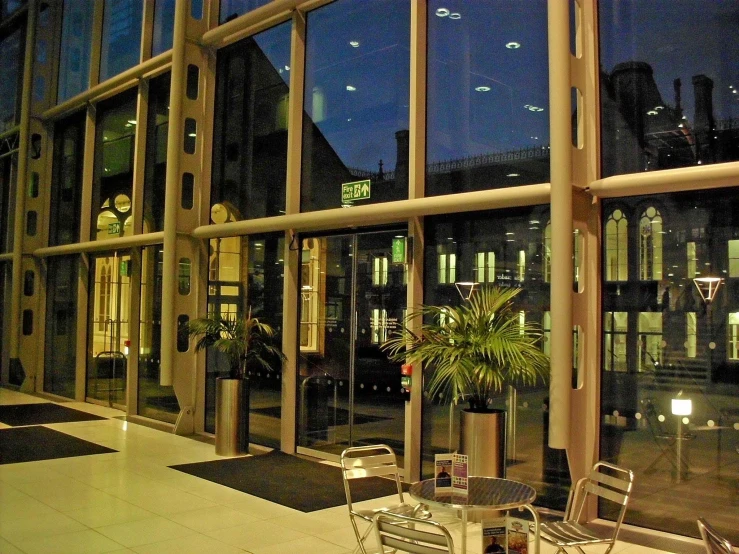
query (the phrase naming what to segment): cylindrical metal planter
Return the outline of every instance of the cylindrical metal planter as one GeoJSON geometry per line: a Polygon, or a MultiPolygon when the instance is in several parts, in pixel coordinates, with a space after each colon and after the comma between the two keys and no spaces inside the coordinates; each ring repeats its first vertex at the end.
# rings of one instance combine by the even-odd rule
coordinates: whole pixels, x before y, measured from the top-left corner
{"type": "Polygon", "coordinates": [[[216,419],[215,424],[216,438],[215,443],[217,455],[228,456],[234,456],[248,453],[249,435],[249,384],[247,379],[219,378],[216,381],[216,419]]]}
{"type": "Polygon", "coordinates": [[[460,453],[468,455],[468,471],[470,476],[485,476],[505,478],[506,451],[506,412],[502,410],[491,410],[484,412],[471,412],[464,409],[461,414],[461,430],[460,453]]]}

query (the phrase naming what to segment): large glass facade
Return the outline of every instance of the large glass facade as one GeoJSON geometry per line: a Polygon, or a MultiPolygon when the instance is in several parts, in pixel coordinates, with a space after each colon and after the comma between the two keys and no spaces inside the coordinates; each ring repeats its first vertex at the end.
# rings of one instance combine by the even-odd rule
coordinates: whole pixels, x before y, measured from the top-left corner
{"type": "Polygon", "coordinates": [[[307,20],[302,169],[301,211],[309,211],[350,206],[354,203],[374,203],[403,199],[408,197],[410,18],[410,2],[395,0],[342,0],[308,13],[307,20]],[[358,186],[357,195],[343,190],[342,184],[369,181],[358,186]]]}
{"type": "MultiPolygon", "coordinates": [[[[461,303],[462,297],[456,283],[473,282],[483,286],[517,287],[523,289],[515,301],[523,319],[541,324],[547,338],[549,310],[549,284],[544,280],[545,225],[548,218],[548,206],[533,207],[458,215],[437,216],[426,219],[424,303],[439,306],[446,305],[455,306],[461,303]]],[[[493,407],[508,410],[507,477],[526,482],[537,489],[537,504],[556,509],[564,509],[570,484],[568,467],[564,451],[548,448],[548,383],[538,383],[534,386],[520,386],[502,391],[494,400],[493,407]]],[[[432,476],[434,454],[457,450],[459,434],[459,412],[465,405],[453,406],[454,416],[450,418],[450,398],[424,398],[422,457],[424,478],[432,476]]],[[[541,347],[548,352],[546,340],[541,347]]]]}
{"type": "Polygon", "coordinates": [[[55,126],[54,141],[54,163],[51,190],[51,199],[49,223],[49,246],[68,244],[79,241],[79,231],[82,188],[82,178],[84,147],[85,121],[85,114],[82,113],[62,121],[55,126]]]}
{"type": "Polygon", "coordinates": [[[130,68],[140,62],[141,45],[142,20],[144,4],[139,0],[105,0],[103,19],[103,28],[100,67],[100,78],[101,82],[130,68]]]}
{"type": "Polygon", "coordinates": [[[172,48],[173,38],[174,17],[176,0],[156,0],[154,15],[154,24],[152,42],[152,56],[155,56],[172,48]]]}
{"type": "Polygon", "coordinates": [[[24,34],[20,28],[0,39],[0,72],[4,77],[0,82],[0,132],[6,131],[14,127],[17,123],[17,115],[19,111],[19,99],[18,94],[21,89],[23,61],[23,46],[24,34]]]}
{"type": "Polygon", "coordinates": [[[739,479],[735,438],[739,427],[739,357],[737,353],[739,321],[739,275],[735,263],[739,233],[739,194],[731,188],[710,193],[690,192],[603,201],[604,233],[615,213],[628,222],[627,228],[604,245],[605,250],[616,248],[628,254],[621,279],[608,279],[604,269],[603,294],[604,359],[602,376],[601,425],[601,457],[636,471],[635,488],[626,521],[670,532],[698,536],[694,521],[697,514],[711,514],[711,523],[735,543],[739,541],[736,524],[739,518],[734,485],[739,479]],[[699,286],[702,277],[722,278],[722,283],[712,301],[700,293],[699,286]],[[681,410],[680,402],[688,402],[688,408],[681,410]]]}
{"type": "Polygon", "coordinates": [[[13,225],[15,209],[15,200],[14,187],[11,178],[15,155],[5,157],[0,159],[0,253],[13,251],[13,225]]]}
{"type": "Polygon", "coordinates": [[[271,0],[221,0],[220,5],[220,23],[232,20],[240,15],[264,5],[268,4],[271,0]]]}
{"type": "Polygon", "coordinates": [[[133,234],[132,199],[133,177],[133,161],[136,118],[136,92],[131,91],[99,105],[98,110],[95,146],[95,171],[93,187],[91,240],[101,240],[133,234]]]}
{"type": "Polygon", "coordinates": [[[89,0],[64,0],[63,6],[61,44],[59,59],[59,71],[57,101],[62,102],[84,91],[89,87],[91,47],[94,10],[91,7],[89,0]]]}
{"type": "MultiPolygon", "coordinates": [[[[142,248],[141,259],[141,283],[138,364],[138,415],[171,423],[175,423],[179,410],[179,405],[172,386],[160,386],[162,289],[162,264],[163,252],[161,246],[142,248]]],[[[131,352],[124,352],[127,358],[135,354],[131,352]]]]}
{"type": "Polygon", "coordinates": [[[549,112],[546,2],[542,0],[527,2],[511,2],[503,0],[488,0],[472,2],[432,0],[428,7],[427,165],[426,186],[427,196],[545,182],[549,182],[549,112]]]}
{"type": "Polygon", "coordinates": [[[50,393],[75,399],[76,376],[77,314],[78,286],[78,270],[79,260],[77,256],[63,256],[49,259],[47,263],[47,298],[44,370],[44,391],[50,393]]]}
{"type": "Polygon", "coordinates": [[[213,222],[217,223],[284,214],[287,159],[287,121],[290,66],[290,24],[284,24],[244,40],[220,52],[218,57],[216,114],[215,118],[211,204],[219,206],[213,222]]]}
{"type": "Polygon", "coordinates": [[[602,0],[598,2],[600,34],[602,170],[603,176],[739,160],[739,50],[725,46],[739,41],[739,28],[736,24],[739,8],[735,2],[707,2],[703,0],[602,0]]]}
{"type": "MultiPolygon", "coordinates": [[[[275,328],[274,345],[281,346],[284,268],[284,240],[281,234],[268,236],[228,237],[210,240],[208,295],[208,314],[220,313],[222,317],[244,317],[251,309],[251,315],[275,328]]],[[[281,371],[266,371],[260,367],[247,367],[249,377],[250,397],[250,442],[278,448],[280,444],[281,393],[281,371]]],[[[230,367],[227,358],[221,353],[211,348],[206,355],[205,428],[207,432],[215,432],[215,400],[216,378],[228,376],[230,367]]],[[[274,367],[280,367],[280,360],[274,360],[274,367]]]]}
{"type": "MultiPolygon", "coordinates": [[[[143,233],[152,232],[163,230],[166,174],[166,165],[169,113],[170,85],[170,73],[150,81],[149,88],[148,117],[146,131],[147,135],[146,146],[146,163],[144,187],[144,200],[143,233]]],[[[134,120],[125,122],[129,129],[134,129],[134,120]]]]}

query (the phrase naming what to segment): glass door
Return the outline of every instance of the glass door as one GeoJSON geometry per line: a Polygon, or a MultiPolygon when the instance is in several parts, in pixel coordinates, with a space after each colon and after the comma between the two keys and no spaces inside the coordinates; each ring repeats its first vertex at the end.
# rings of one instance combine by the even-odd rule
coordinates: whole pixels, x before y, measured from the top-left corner
{"type": "Polygon", "coordinates": [[[404,449],[405,400],[400,383],[400,365],[390,361],[380,347],[388,336],[402,321],[406,312],[407,266],[405,262],[406,232],[382,232],[307,238],[302,241],[300,324],[300,369],[298,398],[299,446],[315,455],[333,459],[349,446],[383,443],[392,446],[401,463],[404,449]]]}
{"type": "Polygon", "coordinates": [[[131,293],[131,257],[126,253],[115,252],[92,258],[90,272],[92,281],[90,289],[88,327],[87,400],[96,403],[102,403],[126,410],[127,363],[128,355],[130,299],[131,293]]]}

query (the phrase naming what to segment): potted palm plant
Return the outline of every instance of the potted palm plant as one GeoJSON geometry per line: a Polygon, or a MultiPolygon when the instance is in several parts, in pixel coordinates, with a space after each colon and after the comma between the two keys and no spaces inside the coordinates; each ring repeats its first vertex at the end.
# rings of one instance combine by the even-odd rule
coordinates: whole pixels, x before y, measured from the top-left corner
{"type": "Polygon", "coordinates": [[[549,372],[549,358],[539,347],[543,333],[537,324],[529,322],[521,323],[518,310],[514,309],[513,299],[523,290],[519,288],[502,288],[493,286],[482,288],[457,307],[424,305],[409,315],[405,326],[383,344],[383,348],[394,361],[423,365],[431,370],[427,386],[430,398],[438,398],[440,394],[451,403],[466,401],[469,406],[462,411],[460,451],[469,455],[469,470],[473,475],[493,474],[503,478],[505,465],[505,411],[491,409],[492,397],[502,391],[505,384],[528,385],[545,380],[549,372]],[[407,323],[420,316],[423,320],[417,331],[410,330],[407,323]]]}
{"type": "Polygon", "coordinates": [[[196,352],[211,347],[225,354],[229,362],[230,368],[229,376],[216,378],[216,454],[232,456],[247,453],[249,438],[249,388],[247,368],[256,365],[269,370],[276,370],[286,358],[279,348],[272,343],[275,333],[273,328],[252,316],[250,307],[245,317],[223,316],[219,313],[213,313],[207,316],[190,321],[187,327],[189,337],[196,340],[196,352]]]}

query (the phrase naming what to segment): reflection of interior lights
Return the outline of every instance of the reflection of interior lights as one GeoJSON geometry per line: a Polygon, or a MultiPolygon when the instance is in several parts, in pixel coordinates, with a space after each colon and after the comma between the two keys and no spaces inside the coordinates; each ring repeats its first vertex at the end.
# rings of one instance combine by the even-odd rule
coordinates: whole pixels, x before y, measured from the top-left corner
{"type": "Polygon", "coordinates": [[[355,47],[353,48],[358,48],[360,44],[360,42],[356,40],[353,40],[349,42],[350,46],[355,47]]]}
{"type": "Polygon", "coordinates": [[[505,176],[509,177],[518,177],[521,175],[518,173],[510,173],[505,176]]]}
{"type": "Polygon", "coordinates": [[[452,12],[454,13],[450,13],[449,18],[453,20],[456,20],[461,19],[461,14],[460,14],[456,12],[452,12]]]}
{"type": "Polygon", "coordinates": [[[521,44],[517,42],[513,41],[512,41],[510,42],[509,42],[505,45],[507,49],[519,49],[521,46],[521,44]]]}
{"type": "Polygon", "coordinates": [[[654,108],[656,111],[660,111],[664,109],[664,106],[660,105],[659,105],[654,108]]]}
{"type": "Polygon", "coordinates": [[[188,137],[196,137],[196,133],[190,133],[189,132],[188,137]]]}
{"type": "Polygon", "coordinates": [[[487,92],[491,90],[490,87],[486,86],[479,86],[475,88],[475,91],[482,92],[487,92]]]}
{"type": "Polygon", "coordinates": [[[132,125],[136,125],[137,121],[135,120],[129,120],[126,122],[132,125]]]}
{"type": "Polygon", "coordinates": [[[648,112],[647,110],[647,115],[653,116],[658,115],[658,112],[655,110],[649,110],[648,112]]]}
{"type": "Polygon", "coordinates": [[[671,401],[671,410],[673,415],[686,416],[691,415],[692,411],[692,403],[691,399],[673,398],[671,401]]]}
{"type": "Polygon", "coordinates": [[[351,85],[347,85],[346,88],[347,91],[355,91],[357,90],[356,87],[355,87],[351,85]]]}
{"type": "Polygon", "coordinates": [[[450,10],[446,8],[438,8],[435,13],[438,17],[446,17],[450,15],[450,10]]]}

